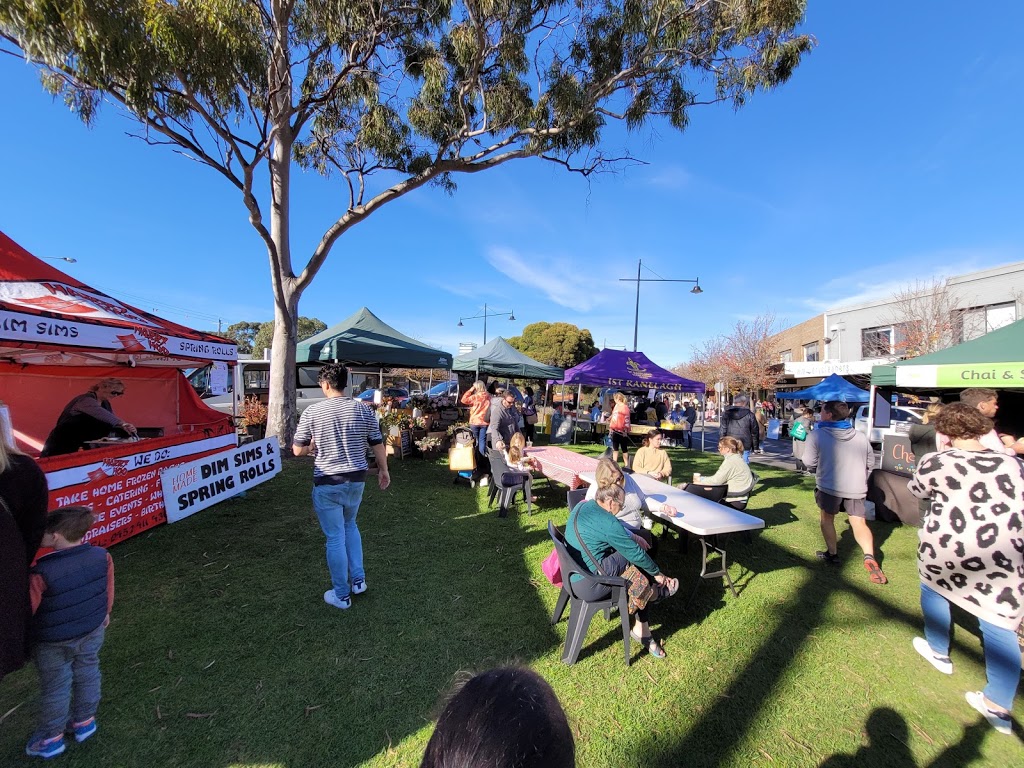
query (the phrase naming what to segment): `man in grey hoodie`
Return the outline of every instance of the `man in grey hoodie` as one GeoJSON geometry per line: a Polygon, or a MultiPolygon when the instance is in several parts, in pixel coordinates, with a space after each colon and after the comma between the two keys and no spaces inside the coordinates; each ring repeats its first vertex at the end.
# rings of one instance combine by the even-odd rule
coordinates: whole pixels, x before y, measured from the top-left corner
{"type": "Polygon", "coordinates": [[[821,407],[821,421],[807,437],[802,460],[809,470],[815,471],[816,481],[815,500],[820,511],[820,525],[827,549],[816,553],[817,557],[832,565],[839,565],[835,516],[841,509],[846,512],[856,541],[864,553],[864,566],[872,583],[884,584],[888,581],[875,559],[872,533],[866,519],[865,500],[867,492],[867,478],[874,465],[874,454],[866,435],[855,430],[849,420],[850,408],[845,402],[828,401],[821,407]]]}

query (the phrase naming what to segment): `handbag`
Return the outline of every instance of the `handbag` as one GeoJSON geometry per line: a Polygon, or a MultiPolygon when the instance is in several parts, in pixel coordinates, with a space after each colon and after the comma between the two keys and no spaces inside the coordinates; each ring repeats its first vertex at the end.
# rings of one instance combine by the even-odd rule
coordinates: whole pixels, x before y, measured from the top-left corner
{"type": "Polygon", "coordinates": [[[449,452],[449,468],[453,471],[471,471],[476,469],[476,446],[473,444],[456,444],[449,452]]]}
{"type": "Polygon", "coordinates": [[[557,587],[561,587],[563,582],[561,577],[560,564],[557,551],[553,548],[550,554],[542,563],[542,571],[549,582],[557,587]]]}
{"type": "MultiPolygon", "coordinates": [[[[627,581],[628,613],[632,615],[645,608],[648,603],[655,595],[655,591],[648,576],[634,565],[630,564],[619,576],[627,581]]],[[[577,518],[573,517],[573,528],[577,538],[585,552],[596,565],[599,575],[609,575],[603,573],[600,563],[589,550],[578,531],[577,518]]]]}
{"type": "Polygon", "coordinates": [[[808,434],[805,425],[799,421],[795,421],[790,430],[790,434],[793,439],[798,441],[802,441],[806,440],[808,434]]]}
{"type": "Polygon", "coordinates": [[[527,413],[524,417],[527,424],[534,425],[538,423],[538,416],[536,412],[531,413],[527,413]]]}

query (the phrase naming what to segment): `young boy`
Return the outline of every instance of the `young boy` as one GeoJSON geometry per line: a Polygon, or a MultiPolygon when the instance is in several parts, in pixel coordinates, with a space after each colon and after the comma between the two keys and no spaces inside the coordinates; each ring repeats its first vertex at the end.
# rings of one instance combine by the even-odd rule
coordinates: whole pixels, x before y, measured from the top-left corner
{"type": "Polygon", "coordinates": [[[97,731],[96,714],[100,698],[100,677],[98,656],[114,599],[113,565],[109,554],[102,548],[81,543],[94,521],[91,510],[80,505],[58,508],[48,516],[42,545],[55,551],[40,558],[30,572],[30,591],[33,616],[31,630],[34,656],[40,680],[41,700],[37,729],[26,748],[27,755],[49,758],[65,752],[64,733],[73,734],[77,742],[85,741],[97,731]]]}

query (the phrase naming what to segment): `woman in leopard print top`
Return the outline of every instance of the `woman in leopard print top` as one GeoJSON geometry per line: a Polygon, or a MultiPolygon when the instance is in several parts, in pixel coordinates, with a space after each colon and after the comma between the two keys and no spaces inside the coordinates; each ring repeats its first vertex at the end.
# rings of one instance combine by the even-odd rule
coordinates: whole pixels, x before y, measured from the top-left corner
{"type": "Polygon", "coordinates": [[[950,602],[979,618],[982,631],[988,684],[984,692],[967,694],[973,706],[989,710],[984,713],[997,729],[1004,732],[1020,675],[1021,656],[1015,633],[1024,615],[1024,466],[1018,459],[986,449],[978,440],[992,428],[992,422],[975,409],[960,402],[947,406],[936,418],[936,430],[952,438],[952,449],[925,455],[918,461],[915,478],[907,485],[913,494],[931,502],[919,533],[918,562],[927,645],[917,637],[914,648],[942,672],[952,673],[949,651],[950,602]]]}

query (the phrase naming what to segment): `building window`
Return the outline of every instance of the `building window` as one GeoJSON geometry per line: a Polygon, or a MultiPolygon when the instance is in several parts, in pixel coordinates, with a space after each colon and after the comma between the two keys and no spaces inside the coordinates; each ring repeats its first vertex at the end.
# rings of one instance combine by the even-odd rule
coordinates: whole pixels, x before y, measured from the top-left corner
{"type": "Polygon", "coordinates": [[[780,353],[779,358],[779,362],[786,363],[792,361],[792,350],[785,350],[780,353]]]}
{"type": "Polygon", "coordinates": [[[893,352],[893,327],[879,327],[862,329],[862,359],[866,359],[891,356],[893,352]]]}
{"type": "Polygon", "coordinates": [[[804,360],[806,362],[814,362],[819,361],[819,343],[816,341],[803,346],[804,360]]]}
{"type": "Polygon", "coordinates": [[[960,342],[967,341],[978,337],[1009,324],[1017,320],[1016,302],[1011,302],[1003,303],[967,309],[960,312],[957,319],[958,332],[957,336],[960,342]]]}

